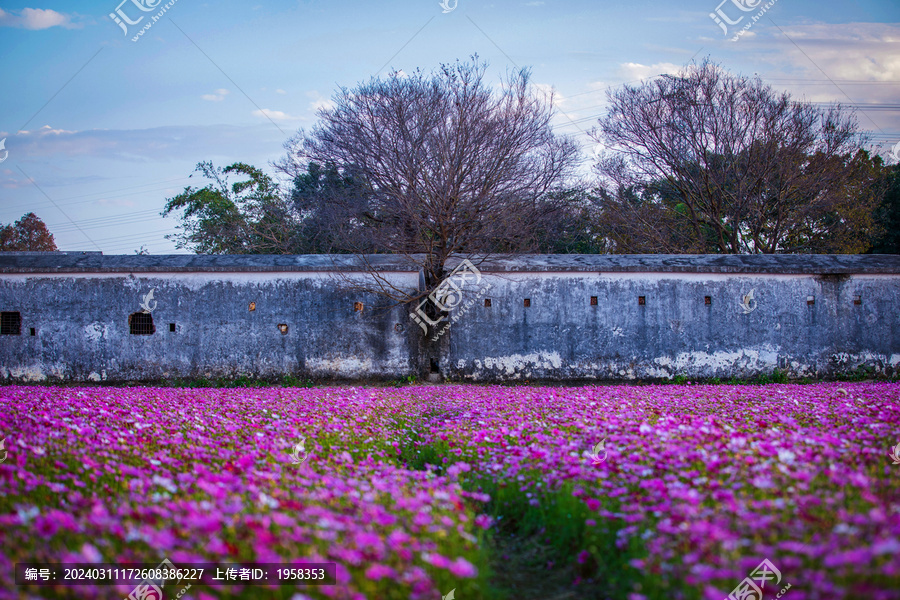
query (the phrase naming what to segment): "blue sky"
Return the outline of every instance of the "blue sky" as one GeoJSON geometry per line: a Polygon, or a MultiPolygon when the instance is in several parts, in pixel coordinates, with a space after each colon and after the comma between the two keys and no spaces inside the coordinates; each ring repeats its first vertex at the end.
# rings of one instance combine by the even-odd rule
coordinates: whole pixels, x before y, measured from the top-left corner
{"type": "Polygon", "coordinates": [[[3,48],[0,130],[8,154],[0,164],[0,222],[9,223],[32,210],[47,223],[61,249],[131,254],[143,245],[154,255],[178,252],[164,236],[175,231],[176,219],[158,216],[166,200],[190,185],[204,185],[206,181],[188,177],[199,160],[210,160],[222,166],[241,160],[274,172],[268,164],[282,156],[285,139],[315,122],[315,109],[326,105],[339,86],[351,87],[389,69],[426,70],[476,53],[488,62],[494,83],[510,68],[530,67],[536,84],[555,91],[558,103],[557,131],[585,142],[585,156],[592,150],[585,134],[604,110],[606,88],[677,70],[693,58],[708,56],[733,72],[753,74],[801,99],[862,105],[858,119],[885,156],[900,139],[900,109],[900,80],[900,2],[893,0],[836,1],[778,0],[735,42],[730,38],[767,4],[762,0],[710,0],[609,2],[605,1],[458,0],[446,14],[436,0],[348,2],[313,0],[205,3],[195,0],[110,0],[71,2],[31,0],[24,2],[0,2],[0,42],[3,48]],[[732,21],[745,17],[725,34],[709,15],[718,9],[732,21]],[[109,15],[117,10],[134,22],[125,33],[109,15]],[[168,4],[172,4],[135,42],[131,39],[168,4]],[[734,2],[755,9],[743,13],[734,2]]]}

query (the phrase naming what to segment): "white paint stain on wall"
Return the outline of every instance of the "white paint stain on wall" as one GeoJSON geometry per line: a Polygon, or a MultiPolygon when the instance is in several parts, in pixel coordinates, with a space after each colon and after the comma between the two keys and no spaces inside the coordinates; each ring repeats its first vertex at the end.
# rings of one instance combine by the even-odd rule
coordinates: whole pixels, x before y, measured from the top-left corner
{"type": "Polygon", "coordinates": [[[2,370],[4,377],[29,382],[36,382],[45,381],[50,377],[58,379],[64,378],[66,370],[66,365],[57,363],[48,365],[34,365],[18,367],[6,368],[2,370]]]}
{"type": "Polygon", "coordinates": [[[662,366],[667,366],[675,372],[693,372],[740,369],[762,370],[777,367],[778,361],[778,349],[773,346],[768,345],[757,348],[748,348],[735,351],[719,351],[711,353],[700,351],[696,351],[679,353],[674,359],[664,358],[658,358],[654,362],[662,366]]]}
{"type": "MultiPolygon", "coordinates": [[[[503,371],[507,375],[514,375],[528,368],[553,369],[558,369],[562,367],[562,360],[558,352],[538,352],[525,355],[518,354],[496,357],[484,357],[483,364],[485,369],[495,369],[503,371]]],[[[479,369],[479,361],[477,359],[475,362],[479,369]]]]}
{"type": "Polygon", "coordinates": [[[91,343],[96,344],[102,339],[107,339],[108,332],[108,328],[106,324],[99,322],[93,322],[83,327],[85,338],[91,343]]]}
{"type": "Polygon", "coordinates": [[[307,358],[305,363],[308,371],[314,375],[353,378],[361,378],[388,373],[400,372],[407,369],[408,365],[406,361],[396,365],[394,361],[376,364],[372,359],[361,359],[357,356],[332,356],[330,357],[315,357],[307,358]]]}

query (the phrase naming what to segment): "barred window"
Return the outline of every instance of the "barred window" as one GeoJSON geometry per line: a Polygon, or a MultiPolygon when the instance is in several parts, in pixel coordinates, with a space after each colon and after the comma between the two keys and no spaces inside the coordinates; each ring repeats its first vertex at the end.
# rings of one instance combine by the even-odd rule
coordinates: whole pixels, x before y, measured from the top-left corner
{"type": "Polygon", "coordinates": [[[21,316],[20,312],[0,312],[0,334],[5,335],[21,335],[21,316]]]}
{"type": "Polygon", "coordinates": [[[150,313],[138,312],[139,313],[134,313],[129,316],[129,324],[130,334],[135,335],[150,335],[155,333],[155,327],[150,313]]]}

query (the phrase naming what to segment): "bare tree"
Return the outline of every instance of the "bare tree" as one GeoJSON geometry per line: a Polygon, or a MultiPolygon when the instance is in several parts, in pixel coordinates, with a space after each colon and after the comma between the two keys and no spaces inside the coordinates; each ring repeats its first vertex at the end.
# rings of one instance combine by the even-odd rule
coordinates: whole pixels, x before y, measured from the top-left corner
{"type": "Polygon", "coordinates": [[[731,75],[707,59],[688,68],[679,77],[663,76],[636,86],[625,86],[607,95],[611,106],[591,136],[609,149],[596,166],[606,186],[619,191],[603,194],[603,209],[609,219],[614,240],[628,252],[648,239],[657,239],[661,251],[739,253],[814,252],[861,252],[867,248],[872,211],[878,200],[872,185],[877,176],[852,113],[837,105],[826,109],[792,100],[788,93],[778,93],[757,78],[731,75]]]}
{"type": "Polygon", "coordinates": [[[395,288],[374,269],[369,270],[377,284],[371,289],[400,303],[415,300],[433,291],[447,274],[447,262],[454,254],[478,264],[489,253],[522,251],[537,242],[534,230],[549,212],[558,210],[565,195],[551,194],[564,181],[577,162],[577,147],[571,140],[555,135],[551,129],[552,99],[534,91],[528,70],[513,72],[498,91],[484,81],[486,65],[473,56],[473,62],[444,65],[429,75],[420,71],[407,75],[395,71],[385,79],[375,78],[351,90],[343,88],[333,98],[334,107],[319,110],[319,123],[308,132],[301,131],[284,145],[289,154],[275,166],[292,179],[309,170],[310,164],[324,165],[357,183],[352,195],[330,194],[326,201],[337,205],[328,213],[336,217],[328,226],[354,232],[350,236],[330,235],[329,240],[344,239],[344,251],[400,254],[417,264],[424,274],[424,289],[412,292],[395,288]]]}

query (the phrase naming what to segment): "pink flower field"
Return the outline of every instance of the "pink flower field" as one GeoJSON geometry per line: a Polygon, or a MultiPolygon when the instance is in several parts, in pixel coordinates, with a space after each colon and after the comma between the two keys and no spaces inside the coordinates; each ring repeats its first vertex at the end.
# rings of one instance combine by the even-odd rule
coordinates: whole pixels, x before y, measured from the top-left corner
{"type": "MultiPolygon", "coordinates": [[[[900,467],[889,455],[900,440],[900,383],[830,383],[812,385],[543,387],[441,386],[214,389],[7,386],[0,388],[0,438],[5,438],[0,465],[0,598],[124,598],[134,586],[16,586],[14,563],[148,563],[335,562],[338,584],[327,586],[192,586],[181,599],[254,598],[439,599],[454,590],[456,600],[555,598],[725,600],[765,560],[779,572],[756,579],[766,600],[900,599],[900,467]]],[[[731,596],[740,600],[760,600],[746,585],[731,596]]]]}

